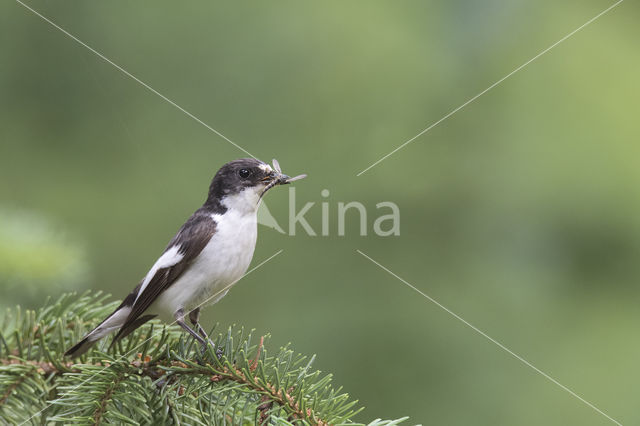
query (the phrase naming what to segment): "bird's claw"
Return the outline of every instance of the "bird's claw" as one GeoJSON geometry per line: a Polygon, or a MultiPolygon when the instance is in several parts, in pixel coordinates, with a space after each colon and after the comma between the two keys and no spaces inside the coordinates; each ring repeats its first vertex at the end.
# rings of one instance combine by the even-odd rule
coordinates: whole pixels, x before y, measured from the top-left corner
{"type": "Polygon", "coordinates": [[[219,361],[223,356],[225,352],[220,348],[216,346],[214,342],[213,342],[209,339],[207,339],[205,343],[202,346],[201,356],[204,358],[208,351],[209,347],[213,348],[215,354],[219,361]]]}

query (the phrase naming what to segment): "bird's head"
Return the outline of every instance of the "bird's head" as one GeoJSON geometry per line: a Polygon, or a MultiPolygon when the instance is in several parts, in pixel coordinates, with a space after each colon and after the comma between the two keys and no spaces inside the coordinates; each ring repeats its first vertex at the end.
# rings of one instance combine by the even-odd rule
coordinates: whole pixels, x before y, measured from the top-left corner
{"type": "Polygon", "coordinates": [[[249,211],[257,209],[258,202],[264,193],[275,186],[286,184],[307,176],[301,175],[292,178],[282,173],[277,160],[273,159],[273,167],[268,164],[253,158],[243,158],[226,163],[216,174],[212,181],[207,202],[218,202],[228,208],[236,208],[249,211]]]}

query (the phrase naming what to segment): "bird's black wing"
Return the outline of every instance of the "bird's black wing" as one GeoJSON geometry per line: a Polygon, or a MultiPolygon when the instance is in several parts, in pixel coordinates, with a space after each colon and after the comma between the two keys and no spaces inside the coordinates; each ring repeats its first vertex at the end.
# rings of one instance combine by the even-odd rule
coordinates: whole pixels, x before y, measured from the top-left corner
{"type": "Polygon", "coordinates": [[[138,320],[144,311],[156,301],[159,295],[173,284],[189,267],[201,252],[216,232],[216,223],[208,212],[196,211],[182,227],[166,247],[165,252],[176,246],[179,254],[183,255],[180,261],[170,266],[158,269],[140,294],[134,299],[132,309],[120,330],[114,338],[114,342],[125,336],[152,317],[148,316],[144,321],[138,320]]]}

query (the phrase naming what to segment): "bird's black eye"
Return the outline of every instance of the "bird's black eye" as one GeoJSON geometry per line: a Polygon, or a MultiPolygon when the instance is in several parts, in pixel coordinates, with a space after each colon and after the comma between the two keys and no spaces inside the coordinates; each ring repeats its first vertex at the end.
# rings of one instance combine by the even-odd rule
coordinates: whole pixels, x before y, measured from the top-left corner
{"type": "Polygon", "coordinates": [[[246,169],[243,168],[238,171],[238,175],[243,179],[245,179],[249,177],[251,173],[250,170],[246,169]]]}

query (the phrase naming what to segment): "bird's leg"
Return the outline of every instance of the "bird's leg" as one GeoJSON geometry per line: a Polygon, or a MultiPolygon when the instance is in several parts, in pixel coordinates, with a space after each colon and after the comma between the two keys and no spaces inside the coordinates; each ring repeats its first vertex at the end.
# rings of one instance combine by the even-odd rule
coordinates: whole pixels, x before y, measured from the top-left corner
{"type": "Polygon", "coordinates": [[[174,314],[175,319],[177,324],[178,324],[191,335],[206,348],[207,343],[205,339],[202,337],[195,331],[186,324],[185,319],[184,311],[182,309],[178,309],[174,314]]]}
{"type": "MultiPolygon", "coordinates": [[[[215,349],[215,352],[218,358],[222,358],[221,357],[223,353],[222,349],[216,347],[215,343],[213,343],[202,326],[201,326],[199,322],[200,314],[200,309],[199,307],[189,312],[189,318],[191,322],[194,326],[199,334],[207,341],[209,345],[215,349]]],[[[203,350],[206,350],[206,345],[204,345],[203,350]]]]}
{"type": "Polygon", "coordinates": [[[200,308],[196,308],[189,313],[189,318],[191,322],[196,329],[196,330],[203,338],[208,339],[209,339],[208,335],[199,323],[200,313],[200,308]]]}

